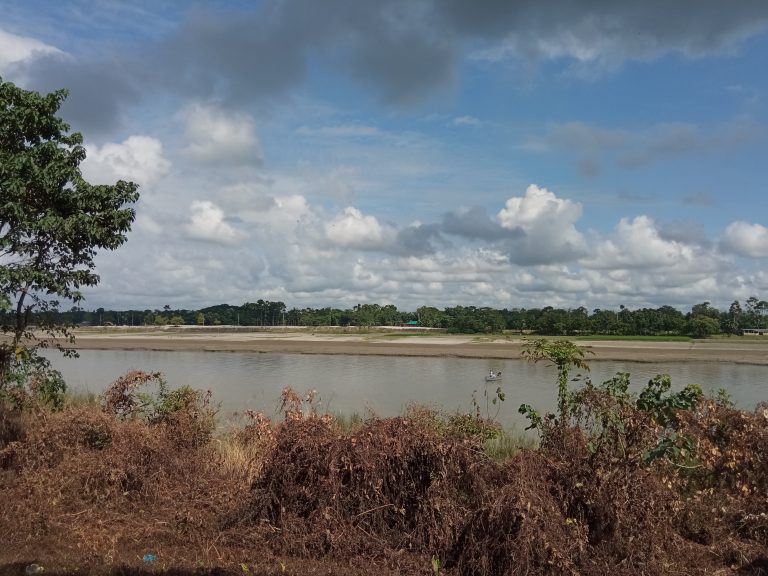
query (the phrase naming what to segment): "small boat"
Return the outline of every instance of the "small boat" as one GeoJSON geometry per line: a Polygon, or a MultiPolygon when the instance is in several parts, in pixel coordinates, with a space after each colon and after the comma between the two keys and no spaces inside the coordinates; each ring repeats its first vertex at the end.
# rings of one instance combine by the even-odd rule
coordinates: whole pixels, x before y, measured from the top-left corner
{"type": "Polygon", "coordinates": [[[495,372],[491,371],[485,378],[486,383],[487,382],[498,381],[502,379],[502,373],[501,371],[495,372]]]}

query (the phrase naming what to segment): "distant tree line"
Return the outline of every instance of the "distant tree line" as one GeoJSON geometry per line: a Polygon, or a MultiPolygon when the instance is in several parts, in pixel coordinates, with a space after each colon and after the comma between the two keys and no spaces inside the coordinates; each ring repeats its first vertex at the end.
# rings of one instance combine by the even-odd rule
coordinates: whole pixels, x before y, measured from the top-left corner
{"type": "MultiPolygon", "coordinates": [[[[355,326],[359,327],[412,325],[442,329],[459,333],[498,333],[504,331],[550,335],[602,334],[609,335],[687,335],[700,338],[719,333],[740,334],[744,328],[768,328],[768,302],[752,296],[744,302],[734,301],[727,310],[719,310],[707,301],[693,305],[688,313],[671,306],[631,309],[622,305],[618,310],[594,308],[591,312],[584,307],[563,309],[554,307],[497,309],[488,307],[458,306],[441,309],[425,305],[414,311],[399,311],[395,305],[359,304],[350,309],[326,308],[287,308],[285,303],[260,300],[238,306],[223,304],[195,310],[163,308],[152,310],[107,310],[100,308],[92,312],[75,306],[68,311],[47,313],[45,321],[79,325],[121,325],[125,326],[176,325],[305,326],[355,326]]],[[[12,320],[11,315],[6,313],[0,317],[4,323],[12,320]]]]}

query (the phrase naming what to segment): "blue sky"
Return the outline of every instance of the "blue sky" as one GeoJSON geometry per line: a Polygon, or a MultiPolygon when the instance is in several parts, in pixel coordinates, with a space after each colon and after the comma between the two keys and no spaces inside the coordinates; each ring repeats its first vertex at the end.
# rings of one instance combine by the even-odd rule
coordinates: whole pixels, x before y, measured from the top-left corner
{"type": "Polygon", "coordinates": [[[71,92],[61,114],[85,136],[88,154],[83,171],[92,182],[137,181],[142,195],[130,241],[117,252],[98,255],[102,284],[86,293],[85,307],[190,308],[263,299],[282,300],[290,307],[391,303],[410,311],[421,305],[610,307],[674,305],[685,309],[704,300],[725,308],[733,299],[768,298],[767,108],[768,4],[761,1],[600,2],[467,0],[194,2],[161,2],[3,0],[0,12],[0,76],[25,88],[46,91],[66,86],[71,92]]]}

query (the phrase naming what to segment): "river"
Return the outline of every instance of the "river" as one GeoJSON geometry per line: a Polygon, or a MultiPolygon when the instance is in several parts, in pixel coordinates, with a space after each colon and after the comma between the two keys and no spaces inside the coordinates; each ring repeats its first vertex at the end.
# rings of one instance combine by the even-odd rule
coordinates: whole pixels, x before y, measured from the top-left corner
{"type": "MultiPolygon", "coordinates": [[[[228,352],[179,352],[100,350],[82,350],[78,359],[67,359],[50,350],[46,354],[60,371],[71,389],[98,393],[119,376],[132,369],[162,372],[172,388],[186,384],[195,388],[210,389],[223,414],[253,409],[276,415],[281,390],[288,385],[301,394],[313,389],[318,391],[318,409],[323,412],[364,415],[371,412],[381,416],[398,415],[411,403],[422,404],[449,411],[471,411],[473,393],[486,414],[485,390],[492,397],[499,385],[507,396],[496,417],[507,427],[521,430],[526,424],[516,410],[522,402],[542,410],[553,410],[556,398],[556,369],[543,363],[534,365],[518,360],[463,359],[459,358],[281,354],[228,352]],[[486,385],[484,378],[490,370],[503,371],[503,381],[486,385]]],[[[759,401],[768,401],[768,367],[744,364],[675,362],[645,363],[592,361],[590,376],[594,382],[602,382],[618,372],[631,372],[633,388],[638,390],[656,373],[670,373],[675,390],[691,383],[699,384],[706,392],[725,388],[739,407],[752,409],[759,401]]],[[[491,405],[491,416],[497,408],[491,405]]]]}

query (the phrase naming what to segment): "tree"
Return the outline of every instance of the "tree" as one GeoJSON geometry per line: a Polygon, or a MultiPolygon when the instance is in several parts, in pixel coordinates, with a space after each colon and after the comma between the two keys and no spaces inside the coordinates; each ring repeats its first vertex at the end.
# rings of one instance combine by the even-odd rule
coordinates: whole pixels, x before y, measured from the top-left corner
{"type": "Polygon", "coordinates": [[[71,127],[56,115],[67,94],[67,90],[59,90],[46,95],[24,90],[0,78],[0,293],[4,302],[12,307],[12,325],[1,326],[3,333],[12,335],[11,342],[0,345],[0,391],[4,386],[8,375],[20,358],[39,358],[35,352],[37,345],[46,345],[29,328],[32,312],[37,312],[35,322],[49,336],[63,336],[73,342],[72,333],[56,324],[46,322],[47,313],[58,310],[60,298],[77,304],[82,300],[81,287],[97,285],[99,277],[94,271],[94,258],[97,250],[114,250],[124,243],[135,216],[132,206],[138,199],[137,185],[122,180],[113,185],[91,185],[83,179],[79,166],[86,156],[81,133],[69,132],[71,127]]]}
{"type": "MultiPolygon", "coordinates": [[[[565,423],[567,416],[567,411],[569,400],[568,385],[570,368],[589,370],[589,366],[584,358],[586,354],[593,354],[591,350],[581,347],[568,340],[557,340],[537,339],[529,341],[524,341],[523,350],[520,356],[529,362],[536,363],[542,360],[548,360],[556,366],[558,371],[558,412],[561,424],[565,423]]],[[[523,405],[520,410],[522,414],[527,411],[522,409],[528,405],[523,405]]]]}
{"type": "Polygon", "coordinates": [[[729,334],[739,334],[740,330],[742,313],[742,309],[738,300],[734,300],[731,304],[726,319],[726,323],[729,334]]]}
{"type": "Polygon", "coordinates": [[[704,315],[699,315],[693,316],[688,320],[688,333],[695,338],[705,338],[720,332],[720,324],[718,320],[704,315]]]}

